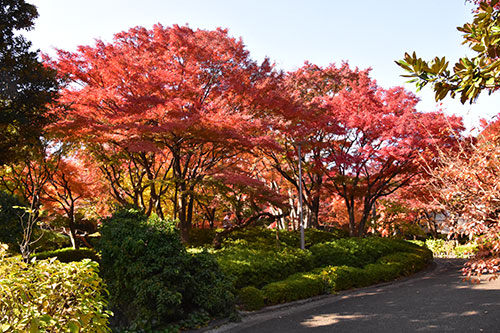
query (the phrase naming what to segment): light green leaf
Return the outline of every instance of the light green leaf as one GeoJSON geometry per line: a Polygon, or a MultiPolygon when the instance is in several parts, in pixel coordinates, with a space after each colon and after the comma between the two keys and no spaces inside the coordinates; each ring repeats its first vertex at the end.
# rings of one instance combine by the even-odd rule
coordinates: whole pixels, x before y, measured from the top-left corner
{"type": "Polygon", "coordinates": [[[79,323],[77,322],[71,321],[70,323],[69,321],[68,327],[71,333],[76,333],[80,332],[81,327],[79,323]]]}

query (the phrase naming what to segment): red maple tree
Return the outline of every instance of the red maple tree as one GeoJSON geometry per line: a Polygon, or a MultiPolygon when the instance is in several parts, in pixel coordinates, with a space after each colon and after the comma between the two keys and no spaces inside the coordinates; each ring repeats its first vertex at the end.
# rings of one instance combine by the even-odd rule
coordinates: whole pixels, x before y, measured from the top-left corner
{"type": "Polygon", "coordinates": [[[415,109],[418,99],[412,94],[399,87],[388,89],[379,88],[365,71],[350,89],[342,90],[338,95],[325,98],[325,102],[331,107],[341,128],[340,134],[335,137],[336,143],[326,148],[329,161],[327,169],[332,191],[344,199],[349,218],[350,234],[360,236],[365,234],[368,220],[373,216],[374,205],[379,198],[392,194],[398,189],[408,184],[421,171],[420,160],[432,161],[438,147],[445,147],[454,143],[454,139],[462,129],[461,119],[457,117],[447,117],[441,112],[419,112],[415,109]],[[362,215],[358,220],[356,217],[357,205],[361,206],[362,215]]]}
{"type": "Polygon", "coordinates": [[[101,182],[92,165],[90,165],[76,155],[69,155],[60,159],[55,167],[54,172],[50,176],[41,193],[41,199],[44,205],[44,209],[60,215],[66,215],[68,221],[67,230],[64,226],[61,231],[69,236],[73,248],[79,248],[79,243],[77,239],[82,240],[86,246],[91,247],[85,237],[85,233],[78,233],[77,226],[77,211],[92,206],[100,206],[107,196],[105,192],[107,189],[101,182]]]}
{"type": "MultiPolygon", "coordinates": [[[[299,188],[298,147],[300,145],[301,151],[303,199],[305,210],[305,227],[318,227],[321,201],[326,181],[325,170],[329,158],[325,154],[327,147],[333,145],[341,129],[332,108],[324,102],[325,98],[335,96],[345,89],[349,89],[359,77],[361,72],[357,69],[351,69],[346,62],[338,67],[334,64],[322,67],[306,62],[303,67],[288,73],[284,78],[281,89],[284,98],[288,103],[281,108],[274,128],[278,130],[276,134],[277,141],[281,143],[280,148],[266,151],[267,158],[276,171],[298,192],[299,188]]],[[[293,199],[290,208],[292,212],[297,211],[298,201],[293,199]]]]}
{"type": "Polygon", "coordinates": [[[80,46],[77,52],[58,51],[58,60],[49,62],[70,82],[61,93],[60,102],[66,106],[63,119],[53,126],[67,140],[83,142],[86,151],[100,161],[105,175],[113,185],[118,198],[120,190],[117,178],[120,174],[131,173],[137,178],[131,192],[142,190],[146,186],[152,201],[149,210],[161,214],[162,195],[170,195],[170,200],[174,202],[173,217],[179,219],[182,238],[187,241],[193,214],[194,198],[193,193],[206,176],[217,173],[232,156],[257,144],[263,144],[268,140],[260,135],[265,118],[261,114],[262,108],[270,106],[269,86],[277,76],[267,59],[260,65],[251,60],[242,42],[229,36],[227,30],[219,29],[213,31],[193,30],[188,27],[155,25],[151,30],[139,27],[115,35],[113,42],[108,43],[98,40],[94,46],[80,46]],[[109,160],[116,160],[117,156],[126,156],[125,163],[114,163],[116,170],[109,170],[109,160]],[[165,188],[168,180],[173,188],[167,192],[165,188]]]}

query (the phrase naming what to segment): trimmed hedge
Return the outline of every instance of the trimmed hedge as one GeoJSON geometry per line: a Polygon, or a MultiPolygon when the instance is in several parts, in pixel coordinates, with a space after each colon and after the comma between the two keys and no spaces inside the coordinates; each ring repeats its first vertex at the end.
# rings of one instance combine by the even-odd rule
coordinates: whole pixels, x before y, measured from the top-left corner
{"type": "MultiPolygon", "coordinates": [[[[222,244],[223,247],[228,247],[240,241],[244,241],[253,244],[258,244],[262,247],[276,247],[276,230],[270,229],[263,227],[248,227],[244,229],[232,232],[223,239],[222,244]]],[[[315,244],[321,243],[338,239],[348,237],[348,233],[339,229],[332,229],[328,231],[313,229],[305,229],[305,247],[307,248],[315,244]]],[[[206,228],[191,228],[190,233],[189,247],[211,247],[216,233],[224,229],[206,228]]],[[[279,246],[288,247],[298,247],[300,243],[300,235],[299,231],[293,231],[279,230],[278,234],[279,246]]]]}
{"type": "Polygon", "coordinates": [[[279,250],[275,248],[257,245],[241,239],[233,242],[231,247],[227,247],[214,253],[220,266],[224,273],[233,279],[235,288],[240,289],[247,286],[252,286],[260,288],[267,284],[283,280],[296,273],[307,272],[319,267],[334,266],[345,266],[362,268],[367,265],[375,262],[380,258],[386,255],[397,252],[418,252],[424,251],[428,256],[432,256],[431,252],[416,245],[403,241],[384,238],[350,238],[336,240],[314,245],[307,250],[302,250],[290,247],[286,247],[279,250]]]}
{"type": "MultiPolygon", "coordinates": [[[[243,240],[251,244],[259,244],[260,247],[267,247],[276,248],[276,230],[259,227],[251,227],[243,230],[235,231],[228,235],[222,243],[222,246],[230,246],[236,241],[243,240]]],[[[308,248],[315,244],[331,241],[347,237],[347,233],[345,231],[338,229],[333,229],[330,231],[325,231],[309,228],[311,229],[305,229],[305,247],[308,248]]],[[[280,246],[289,247],[299,247],[300,243],[300,235],[299,231],[295,231],[279,230],[278,234],[279,244],[280,246]]]]}
{"type": "Polygon", "coordinates": [[[270,283],[262,288],[266,303],[269,305],[283,303],[297,300],[311,297],[322,294],[326,291],[326,286],[322,276],[313,272],[307,273],[299,273],[289,276],[286,280],[270,283]]]}
{"type": "Polygon", "coordinates": [[[69,263],[70,262],[80,261],[84,259],[90,259],[94,261],[99,261],[99,257],[95,250],[87,248],[81,248],[77,249],[69,248],[58,249],[58,250],[35,253],[31,254],[30,258],[36,257],[37,260],[42,260],[55,257],[61,262],[69,263]]]}
{"type": "MultiPolygon", "coordinates": [[[[432,252],[427,249],[400,241],[388,240],[355,240],[353,244],[359,245],[351,249],[350,256],[354,253],[365,253],[365,257],[360,258],[361,262],[369,258],[365,250],[377,245],[381,248],[369,257],[373,258],[389,249],[406,250],[390,253],[380,257],[374,262],[366,264],[363,268],[345,265],[329,265],[322,268],[317,268],[309,272],[294,274],[283,280],[267,284],[261,290],[266,305],[278,304],[328,293],[332,293],[352,288],[364,287],[381,282],[389,281],[402,276],[407,276],[424,268],[432,259],[432,252]]],[[[245,298],[240,298],[243,307],[249,309],[260,309],[253,303],[248,305],[245,298]]],[[[340,253],[338,246],[333,246],[332,253],[340,253]]],[[[256,288],[251,287],[252,293],[257,294],[256,288]]],[[[320,248],[325,251],[324,247],[320,248]]]]}
{"type": "Polygon", "coordinates": [[[371,274],[365,274],[364,269],[360,268],[341,265],[343,266],[329,266],[321,270],[320,275],[325,283],[328,291],[332,293],[337,291],[349,289],[356,287],[361,287],[366,286],[372,284],[376,282],[371,274]]]}
{"type": "Polygon", "coordinates": [[[249,286],[261,287],[269,283],[282,280],[295,273],[310,270],[314,267],[311,253],[306,250],[302,250],[288,247],[278,251],[274,249],[264,248],[261,249],[253,248],[244,242],[239,242],[237,246],[229,247],[214,253],[222,270],[225,274],[233,278],[234,286],[238,289],[249,286]]]}
{"type": "Polygon", "coordinates": [[[384,265],[377,263],[369,264],[364,267],[364,271],[372,278],[373,284],[380,282],[387,282],[395,279],[398,277],[399,271],[397,267],[389,265],[384,265]]]}
{"type": "Polygon", "coordinates": [[[370,263],[374,262],[379,258],[388,254],[396,252],[418,251],[419,246],[405,241],[385,238],[347,238],[314,245],[309,249],[313,255],[315,268],[330,265],[339,266],[343,265],[357,267],[361,268],[370,263]]]}
{"type": "Polygon", "coordinates": [[[257,310],[265,306],[265,302],[264,293],[260,290],[252,286],[248,286],[241,289],[238,294],[238,302],[245,310],[252,311],[257,310]]]}
{"type": "Polygon", "coordinates": [[[349,246],[355,244],[355,242],[351,242],[349,243],[342,240],[338,241],[330,242],[319,244],[313,246],[308,250],[312,253],[313,265],[316,267],[322,267],[328,265],[341,266],[339,265],[358,266],[363,266],[359,263],[362,258],[357,256],[349,246]]]}

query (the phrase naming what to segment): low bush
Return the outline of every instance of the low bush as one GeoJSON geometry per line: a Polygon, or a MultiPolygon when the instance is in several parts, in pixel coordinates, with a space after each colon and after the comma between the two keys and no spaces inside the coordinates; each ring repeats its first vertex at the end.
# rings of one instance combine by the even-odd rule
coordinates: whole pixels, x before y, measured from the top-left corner
{"type": "Polygon", "coordinates": [[[382,257],[376,263],[384,265],[393,266],[398,270],[398,275],[402,275],[404,276],[409,275],[424,268],[428,264],[429,260],[429,256],[424,252],[416,252],[412,253],[404,252],[398,252],[382,257]]]}
{"type": "MultiPolygon", "coordinates": [[[[250,244],[258,244],[262,247],[269,247],[276,248],[276,230],[262,227],[250,227],[245,229],[233,232],[226,237],[222,244],[224,248],[230,246],[236,241],[243,240],[250,244]]],[[[305,247],[308,248],[312,245],[346,237],[346,233],[339,229],[333,229],[329,231],[324,231],[316,229],[305,229],[305,233],[304,237],[305,243],[305,247]]],[[[279,230],[278,233],[279,246],[288,247],[299,247],[300,243],[300,231],[295,231],[279,230]]]]}
{"type": "Polygon", "coordinates": [[[23,230],[21,226],[20,220],[23,211],[15,207],[19,207],[24,206],[16,197],[3,191],[0,191],[0,242],[10,244],[10,251],[18,251],[17,243],[20,242],[22,238],[23,230]]]}
{"type": "Polygon", "coordinates": [[[145,330],[152,330],[167,327],[170,323],[185,320],[192,323],[195,318],[206,318],[193,313],[207,314],[211,316],[218,316],[227,314],[234,309],[234,299],[231,282],[227,280],[210,254],[203,252],[193,255],[187,252],[181,242],[173,223],[154,218],[148,218],[142,213],[131,210],[123,210],[117,212],[111,217],[103,221],[99,246],[101,253],[101,270],[110,292],[110,305],[117,315],[113,322],[114,326],[129,327],[145,330]]]}
{"type": "MultiPolygon", "coordinates": [[[[310,272],[294,274],[283,280],[270,283],[261,288],[267,305],[282,303],[318,295],[326,292],[335,292],[347,289],[368,286],[383,281],[389,281],[401,276],[405,276],[420,270],[424,268],[432,258],[432,253],[427,249],[412,245],[408,245],[403,241],[367,239],[369,240],[351,240],[347,242],[332,242],[327,244],[333,249],[330,253],[322,246],[317,248],[315,255],[325,254],[329,255],[335,253],[339,254],[347,253],[350,261],[356,253],[361,255],[361,262],[380,256],[375,262],[369,263],[362,267],[343,265],[329,265],[322,268],[316,268],[310,272]],[[374,254],[369,255],[364,253],[370,249],[374,250],[374,254]],[[381,256],[379,255],[390,251],[394,252],[381,256]],[[344,244],[344,248],[340,247],[339,243],[344,244]],[[345,244],[357,245],[349,247],[345,244]],[[341,253],[340,249],[346,250],[341,253]],[[406,251],[400,252],[401,248],[406,251]]],[[[332,255],[328,260],[337,261],[341,260],[332,255]]],[[[252,289],[253,294],[257,292],[252,289]]]]}
{"type": "Polygon", "coordinates": [[[396,279],[399,275],[399,268],[393,265],[385,265],[378,263],[372,263],[374,264],[369,264],[364,267],[364,271],[372,280],[372,284],[379,282],[387,282],[396,279]]]}
{"type": "Polygon", "coordinates": [[[226,275],[233,277],[235,288],[239,289],[248,286],[253,286],[260,288],[269,283],[283,280],[294,273],[309,271],[317,267],[338,266],[345,266],[361,268],[371,263],[375,263],[378,259],[391,253],[402,252],[420,253],[427,258],[432,258],[432,253],[426,249],[405,241],[382,238],[369,238],[365,239],[355,238],[340,239],[314,245],[307,250],[302,250],[290,247],[285,247],[278,250],[272,247],[260,246],[242,239],[233,241],[230,246],[215,252],[216,258],[226,275]]]}
{"type": "Polygon", "coordinates": [[[417,252],[428,253],[432,258],[432,251],[430,251],[427,247],[416,244],[410,241],[395,239],[390,241],[392,241],[392,246],[395,251],[392,252],[417,252]]]}
{"type": "Polygon", "coordinates": [[[271,282],[282,280],[294,273],[304,271],[308,271],[314,267],[310,251],[287,247],[280,250],[265,248],[258,248],[250,246],[245,241],[239,241],[232,246],[215,252],[215,255],[220,266],[224,273],[234,279],[234,286],[238,289],[249,286],[261,287],[271,282]]]}
{"type": "Polygon", "coordinates": [[[31,254],[30,257],[31,258],[35,257],[37,260],[41,260],[56,257],[60,262],[64,262],[66,263],[76,261],[80,261],[84,259],[90,259],[94,261],[99,261],[99,257],[94,249],[84,248],[75,249],[71,248],[64,248],[59,250],[40,252],[31,254]]]}
{"type": "Polygon", "coordinates": [[[248,286],[241,289],[238,293],[238,302],[242,307],[244,309],[249,311],[253,311],[258,310],[265,306],[265,300],[264,295],[262,291],[252,286],[248,286]]]}
{"type": "Polygon", "coordinates": [[[325,283],[329,291],[332,292],[343,290],[350,289],[354,287],[361,287],[369,285],[373,282],[369,277],[364,274],[364,270],[360,268],[347,266],[343,265],[344,266],[330,266],[322,269],[320,275],[325,283]]]}
{"type": "Polygon", "coordinates": [[[330,241],[337,239],[342,239],[348,237],[348,232],[340,229],[336,229],[330,228],[328,231],[324,230],[312,229],[305,229],[305,243],[306,249],[313,245],[330,241]]]}
{"type": "Polygon", "coordinates": [[[477,252],[477,244],[473,243],[463,244],[458,244],[456,240],[433,239],[429,239],[425,241],[425,245],[433,252],[434,256],[439,257],[468,258],[473,255],[477,252]]]}
{"type": "Polygon", "coordinates": [[[322,294],[326,291],[325,284],[322,276],[313,272],[307,273],[297,273],[290,276],[286,280],[271,283],[263,287],[262,290],[267,304],[269,305],[283,303],[297,300],[311,297],[322,294]]]}
{"type": "Polygon", "coordinates": [[[205,251],[191,255],[188,261],[189,287],[184,295],[184,300],[190,300],[189,308],[200,309],[215,316],[228,313],[234,308],[234,297],[232,283],[222,272],[216,260],[213,255],[205,251]]]}
{"type": "Polygon", "coordinates": [[[49,230],[35,229],[33,234],[32,239],[38,239],[38,241],[34,244],[33,249],[38,252],[52,251],[72,246],[69,237],[65,235],[49,230]]]}
{"type": "Polygon", "coordinates": [[[313,255],[314,263],[316,267],[328,266],[343,266],[363,267],[367,264],[375,262],[380,257],[403,249],[413,251],[412,243],[407,248],[406,242],[385,238],[346,238],[314,245],[309,248],[313,255]]]}
{"type": "Polygon", "coordinates": [[[102,279],[97,274],[98,267],[97,263],[86,259],[80,262],[62,263],[54,259],[37,261],[27,264],[21,261],[20,257],[12,257],[8,258],[1,258],[0,265],[0,325],[0,332],[109,332],[108,324],[111,313],[105,309],[107,304],[105,297],[106,293],[102,279]]]}
{"type": "Polygon", "coordinates": [[[343,244],[337,241],[328,242],[314,245],[308,249],[312,254],[314,266],[317,267],[321,267],[329,265],[336,266],[346,265],[351,266],[358,266],[359,259],[350,251],[349,247],[346,247],[345,241],[343,244]]]}
{"type": "Polygon", "coordinates": [[[189,232],[189,242],[188,247],[211,247],[214,238],[217,231],[217,229],[213,228],[191,228],[189,232]]]}
{"type": "Polygon", "coordinates": [[[430,240],[426,240],[425,245],[432,251],[435,256],[439,257],[443,257],[447,256],[452,253],[455,246],[455,242],[453,241],[447,241],[443,239],[428,239],[430,240]]]}
{"type": "Polygon", "coordinates": [[[468,244],[460,245],[456,246],[453,252],[454,252],[454,256],[458,258],[468,258],[474,255],[475,255],[478,250],[478,245],[474,243],[470,243],[468,244]]]}

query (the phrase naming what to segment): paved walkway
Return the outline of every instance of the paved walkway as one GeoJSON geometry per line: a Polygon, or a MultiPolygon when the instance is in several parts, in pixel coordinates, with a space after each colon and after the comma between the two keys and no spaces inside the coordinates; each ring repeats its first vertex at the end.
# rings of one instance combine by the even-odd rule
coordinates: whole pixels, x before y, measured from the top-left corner
{"type": "Polygon", "coordinates": [[[500,279],[493,281],[484,281],[479,284],[472,284],[462,281],[460,269],[464,260],[454,259],[435,259],[437,266],[432,270],[418,274],[413,278],[397,281],[390,284],[371,287],[330,296],[310,302],[253,314],[244,317],[241,323],[230,323],[209,332],[216,332],[324,332],[443,332],[447,331],[466,332],[500,332],[500,279]]]}

